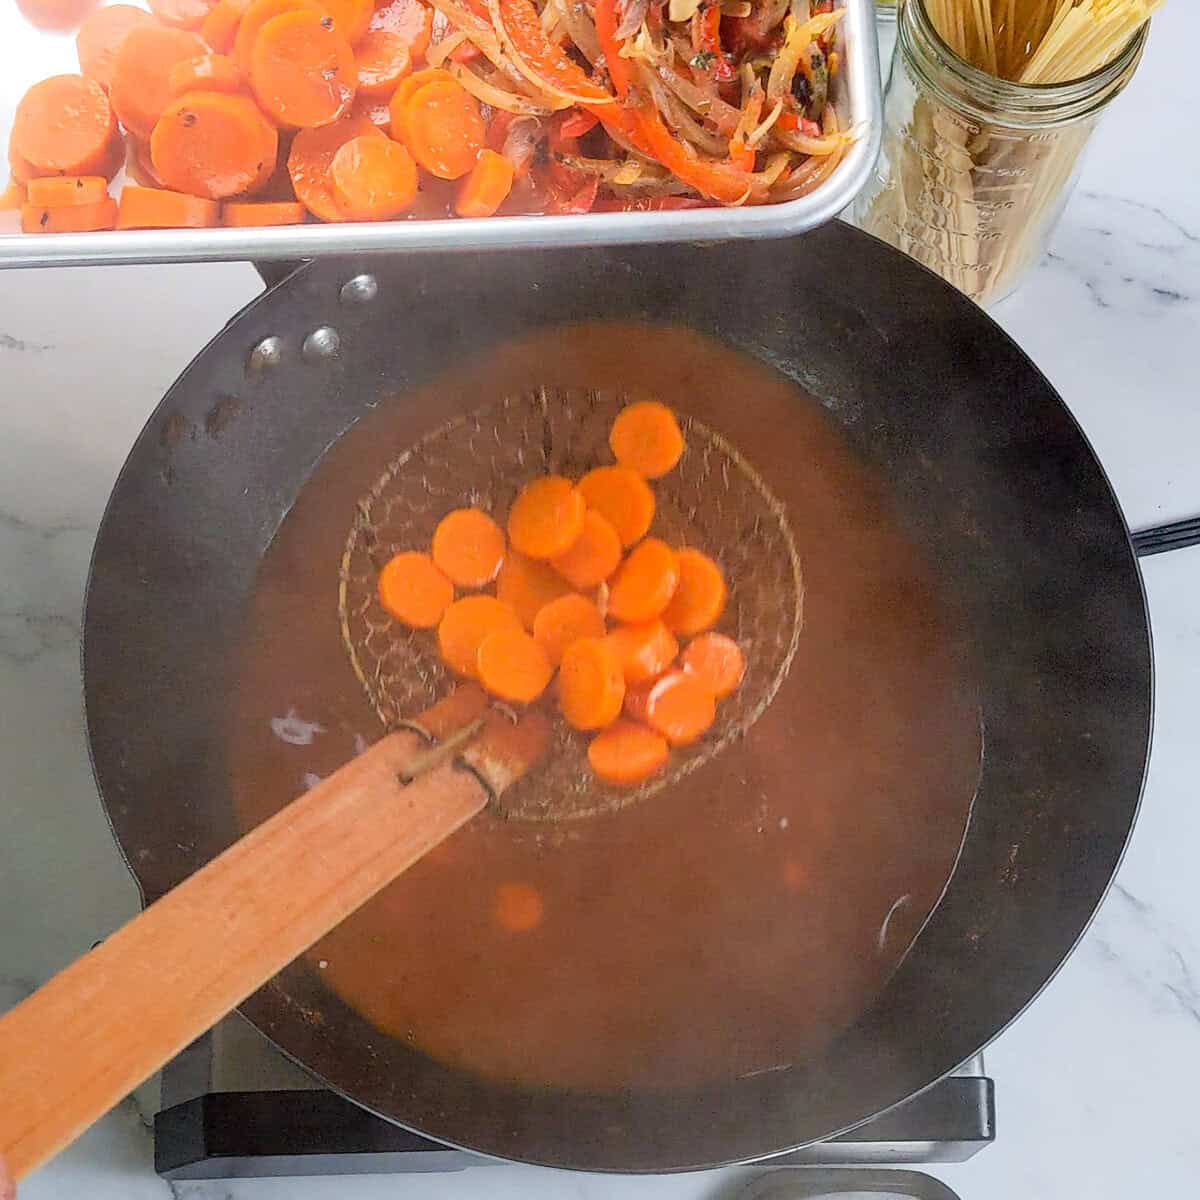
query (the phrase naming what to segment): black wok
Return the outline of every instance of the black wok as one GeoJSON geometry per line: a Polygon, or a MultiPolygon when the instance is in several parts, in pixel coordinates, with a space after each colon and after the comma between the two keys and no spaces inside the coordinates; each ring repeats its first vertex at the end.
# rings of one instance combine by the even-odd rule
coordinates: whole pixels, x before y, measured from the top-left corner
{"type": "Polygon", "coordinates": [[[1079,938],[1116,869],[1135,816],[1149,748],[1152,700],[1150,639],[1140,578],[1124,522],[1102,470],[1070,413],[1035,367],[977,307],[905,257],[840,223],[793,241],[496,255],[429,257],[309,264],[248,306],[195,360],[153,414],[120,474],[98,536],[87,598],[83,650],[88,729],[96,777],[117,839],[148,900],[172,887],[236,837],[223,755],[231,667],[229,656],[260,560],[281,520],[328,447],[386,394],[425,382],[479,347],[559,322],[598,319],[677,323],[718,338],[788,374],[821,401],[857,451],[887,479],[919,542],[963,604],[980,666],[986,749],[974,812],[958,867],[944,899],[877,1005],[810,1066],[687,1091],[587,1094],[489,1083],[442,1066],[367,1024],[298,964],[242,1006],[259,1030],[334,1089],[382,1116],[451,1144],[527,1162],[583,1168],[655,1172],[767,1157],[849,1128],[925,1089],[985,1045],[1038,993],[1079,938]],[[282,338],[280,363],[254,370],[249,351],[268,335],[282,338]],[[307,334],[327,324],[339,333],[338,355],[324,358],[307,334]],[[374,299],[342,285],[365,270],[379,282],[374,299]]]}

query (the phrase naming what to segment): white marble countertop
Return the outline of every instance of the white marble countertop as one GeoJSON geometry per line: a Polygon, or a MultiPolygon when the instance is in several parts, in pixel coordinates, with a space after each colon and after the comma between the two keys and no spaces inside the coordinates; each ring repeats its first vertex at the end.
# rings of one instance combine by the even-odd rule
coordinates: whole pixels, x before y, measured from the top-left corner
{"type": "MultiPolygon", "coordinates": [[[[136,910],[136,894],[112,844],[93,786],[82,727],[78,651],[81,599],[92,539],[115,474],[141,425],[177,373],[259,285],[250,266],[228,265],[0,273],[0,1009],[83,951],[136,910]]],[[[1200,809],[1196,801],[1195,715],[1200,684],[1200,548],[1144,562],[1155,639],[1157,718],[1149,781],[1133,845],[1099,917],[1058,978],[987,1054],[997,1084],[998,1142],[966,1164],[934,1169],[967,1200],[1108,1200],[1200,1194],[1200,1145],[1192,1096],[1200,1065],[1200,809]]],[[[1200,38],[1200,6],[1172,0],[1156,23],[1142,69],[1098,132],[1079,187],[1043,264],[996,316],[1058,387],[1090,437],[1135,528],[1200,512],[1200,369],[1200,181],[1194,152],[1200,92],[1193,51],[1200,38]]],[[[372,1200],[400,1192],[420,1200],[448,1200],[482,1191],[493,1197],[653,1195],[654,1200],[716,1196],[730,1185],[726,1174],[616,1179],[501,1166],[454,1175],[176,1185],[175,1195],[246,1200],[372,1200]]],[[[132,1100],[23,1186],[21,1200],[164,1200],[172,1190],[153,1174],[145,1116],[132,1100]]]]}

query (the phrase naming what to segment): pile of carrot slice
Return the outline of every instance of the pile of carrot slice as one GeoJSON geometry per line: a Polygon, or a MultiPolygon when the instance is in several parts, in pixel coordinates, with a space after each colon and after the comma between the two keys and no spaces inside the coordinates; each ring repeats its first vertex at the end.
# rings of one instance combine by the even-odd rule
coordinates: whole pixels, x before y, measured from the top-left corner
{"type": "Polygon", "coordinates": [[[651,481],[670,473],[685,451],[684,438],[672,410],[655,401],[637,401],[620,410],[608,437],[616,463],[595,468],[576,481],[552,474],[527,483],[501,521],[476,507],[454,510],[440,520],[428,551],[408,549],[392,557],[377,580],[380,603],[393,619],[412,628],[435,631],[440,659],[458,676],[478,680],[493,695],[510,703],[535,704],[558,675],[554,694],[562,716],[574,728],[592,735],[587,754],[593,772],[607,783],[624,787],[639,784],[667,765],[671,747],[694,743],[714,722],[717,703],[739,687],[746,664],[735,640],[714,630],[725,610],[728,586],[717,562],[697,548],[672,546],[651,534],[657,505],[651,481]]]}
{"type": "Polygon", "coordinates": [[[423,203],[428,215],[492,216],[507,199],[515,178],[511,161],[487,146],[486,109],[449,72],[418,67],[429,44],[434,11],[419,0],[150,0],[150,11],[128,4],[25,0],[28,14],[46,29],[77,23],[78,74],[55,75],[30,87],[16,109],[8,150],[11,178],[0,208],[20,209],[22,231],[36,233],[179,227],[291,225],[308,221],[371,221],[398,218],[423,203]],[[110,196],[110,184],[123,166],[131,182],[110,196]],[[418,196],[432,180],[431,196],[418,196]]]}

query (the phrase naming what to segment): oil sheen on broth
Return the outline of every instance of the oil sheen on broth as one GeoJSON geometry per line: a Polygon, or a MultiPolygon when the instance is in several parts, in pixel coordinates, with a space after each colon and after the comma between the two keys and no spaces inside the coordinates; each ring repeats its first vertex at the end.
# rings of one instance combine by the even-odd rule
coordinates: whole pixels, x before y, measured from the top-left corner
{"type": "Polygon", "coordinates": [[[885,490],[811,397],[756,361],[685,330],[589,323],[506,345],[416,391],[381,401],[328,452],[281,525],[264,559],[239,654],[240,683],[234,716],[232,774],[235,809],[244,828],[265,818],[382,733],[348,664],[337,623],[337,565],[358,496],[394,454],[455,414],[530,386],[639,388],[700,419],[739,448],[786,506],[804,572],[804,627],[790,672],[773,703],[746,737],[653,799],[608,816],[552,825],[501,821],[485,812],[314,947],[307,959],[323,983],[380,1029],[463,1071],[509,1081],[586,1089],[687,1086],[785,1065],[818,1053],[876,999],[945,888],[963,836],[980,764],[978,704],[964,633],[885,490]],[[529,883],[545,897],[544,919],[531,932],[507,933],[494,918],[497,890],[506,883],[529,883]]]}

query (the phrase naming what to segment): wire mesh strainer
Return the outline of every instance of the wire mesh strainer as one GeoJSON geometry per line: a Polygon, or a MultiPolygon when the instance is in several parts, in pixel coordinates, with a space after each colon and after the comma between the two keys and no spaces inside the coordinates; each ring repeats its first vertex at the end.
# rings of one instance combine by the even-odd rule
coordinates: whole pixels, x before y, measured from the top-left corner
{"type": "MultiPolygon", "coordinates": [[[[354,670],[382,724],[389,728],[443,696],[455,682],[438,657],[435,632],[410,629],[392,620],[377,601],[378,570],[395,552],[428,548],[438,521],[451,509],[476,505],[502,523],[517,493],[530,480],[551,472],[574,478],[613,460],[606,441],[613,419],[630,398],[618,391],[539,391],[497,399],[437,428],[395,457],[357,505],[340,564],[339,613],[343,641],[354,670]]],[[[651,532],[673,544],[695,546],[719,561],[729,586],[729,600],[719,628],[737,640],[747,661],[743,685],[718,707],[716,722],[699,742],[673,751],[668,768],[636,789],[616,789],[597,780],[586,763],[587,738],[556,718],[552,746],[539,768],[504,796],[503,816],[521,820],[571,820],[613,811],[664,788],[694,770],[750,728],[771,701],[788,671],[801,630],[803,593],[799,561],[784,509],[752,466],[723,438],[698,420],[679,415],[687,447],[677,467],[654,485],[658,509],[651,532]]]]}

